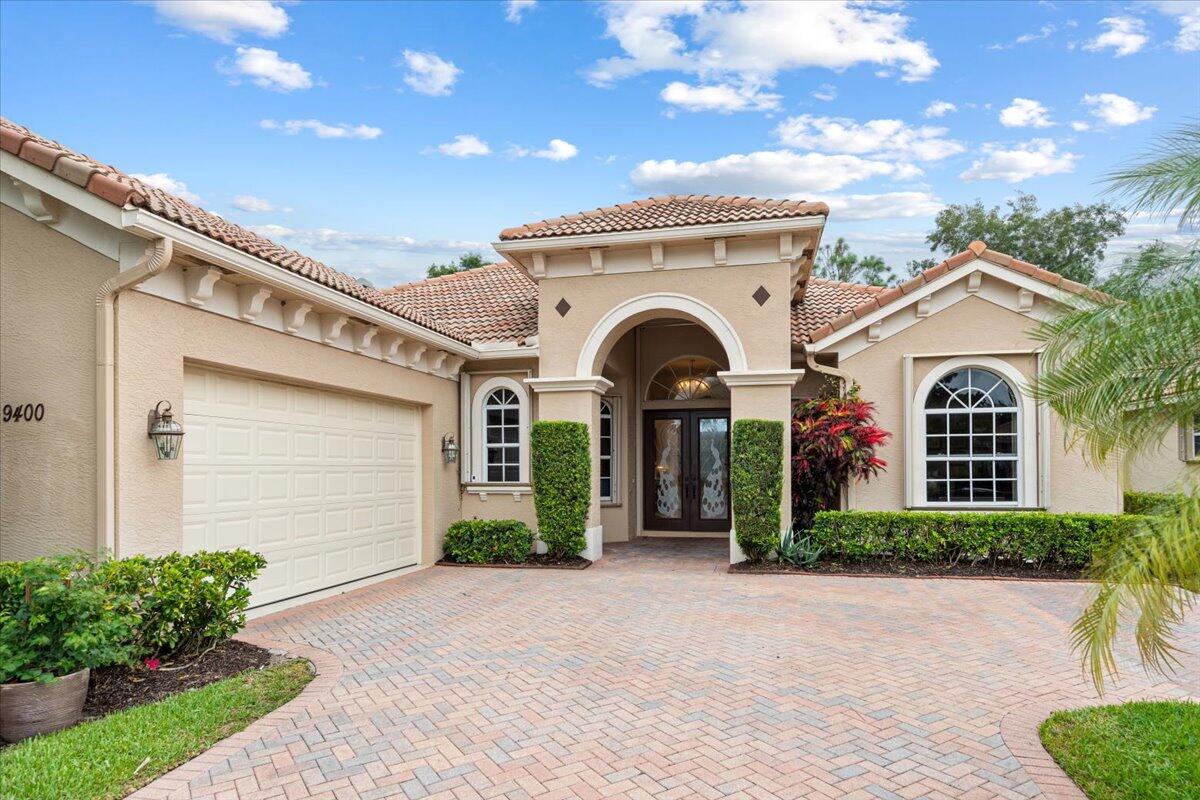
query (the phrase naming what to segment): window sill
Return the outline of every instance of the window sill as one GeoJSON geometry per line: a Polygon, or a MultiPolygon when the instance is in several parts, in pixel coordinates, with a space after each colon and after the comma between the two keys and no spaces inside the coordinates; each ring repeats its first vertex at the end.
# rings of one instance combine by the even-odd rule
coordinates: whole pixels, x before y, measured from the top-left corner
{"type": "Polygon", "coordinates": [[[618,508],[623,506],[623,503],[620,501],[606,501],[602,500],[600,504],[602,508],[618,508]]]}
{"type": "Polygon", "coordinates": [[[905,511],[978,511],[982,512],[995,511],[1022,512],[1040,512],[1045,511],[1046,507],[1033,507],[1008,504],[938,504],[936,505],[924,505],[906,506],[905,511]]]}
{"type": "Polygon", "coordinates": [[[467,494],[478,495],[480,502],[487,502],[490,495],[510,495],[514,501],[520,502],[523,496],[532,494],[532,487],[528,484],[464,484],[463,489],[467,494]]]}

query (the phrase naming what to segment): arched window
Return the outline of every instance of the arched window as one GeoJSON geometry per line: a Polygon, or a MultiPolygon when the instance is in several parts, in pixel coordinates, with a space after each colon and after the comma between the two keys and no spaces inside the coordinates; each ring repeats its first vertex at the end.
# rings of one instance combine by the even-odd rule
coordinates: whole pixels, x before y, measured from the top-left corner
{"type": "Polygon", "coordinates": [[[723,368],[716,362],[709,358],[694,356],[686,356],[672,360],[659,369],[652,378],[646,390],[646,400],[651,401],[661,400],[682,401],[709,399],[729,399],[729,389],[718,377],[717,372],[723,368]]]}
{"type": "Polygon", "coordinates": [[[491,483],[515,483],[520,481],[521,470],[520,419],[520,400],[515,392],[508,388],[498,388],[488,394],[483,404],[486,482],[491,483]]]}
{"type": "Polygon", "coordinates": [[[960,367],[941,376],[928,391],[924,403],[925,497],[927,503],[1017,504],[1019,497],[1021,450],[1020,399],[1015,389],[997,373],[980,367],[960,367]]]}
{"type": "Polygon", "coordinates": [[[599,437],[600,459],[600,501],[605,502],[616,502],[617,498],[617,416],[615,412],[615,398],[601,398],[600,403],[600,426],[599,437]]]}

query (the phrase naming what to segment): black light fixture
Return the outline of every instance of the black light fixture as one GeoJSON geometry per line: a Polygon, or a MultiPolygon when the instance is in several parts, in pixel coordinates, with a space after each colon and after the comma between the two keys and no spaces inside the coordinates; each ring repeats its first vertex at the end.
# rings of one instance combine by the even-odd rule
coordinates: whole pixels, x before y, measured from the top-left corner
{"type": "Polygon", "coordinates": [[[182,425],[174,420],[171,411],[171,404],[165,400],[159,402],[149,415],[148,426],[148,436],[154,443],[156,454],[158,460],[174,460],[178,458],[184,433],[182,425]]]}
{"type": "Polygon", "coordinates": [[[446,464],[452,464],[456,462],[459,450],[455,437],[452,433],[445,433],[442,439],[442,450],[446,464]]]}

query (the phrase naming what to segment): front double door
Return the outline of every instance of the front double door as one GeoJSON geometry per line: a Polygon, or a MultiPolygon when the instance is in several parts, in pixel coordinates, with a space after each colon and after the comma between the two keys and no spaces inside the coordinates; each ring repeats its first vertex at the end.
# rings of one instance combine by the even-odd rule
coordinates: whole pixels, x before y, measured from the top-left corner
{"type": "Polygon", "coordinates": [[[690,411],[669,410],[644,412],[645,465],[643,529],[667,531],[730,531],[729,444],[730,421],[728,408],[690,411]]]}

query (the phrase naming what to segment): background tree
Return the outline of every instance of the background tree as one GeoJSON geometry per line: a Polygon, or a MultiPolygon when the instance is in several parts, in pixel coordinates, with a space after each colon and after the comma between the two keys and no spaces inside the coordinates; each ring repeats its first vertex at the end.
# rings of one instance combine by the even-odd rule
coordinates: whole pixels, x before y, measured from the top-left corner
{"type": "Polygon", "coordinates": [[[819,249],[814,266],[814,276],[824,279],[852,283],[863,283],[879,285],[888,285],[896,281],[896,276],[887,266],[883,259],[877,256],[860,257],[851,251],[844,238],[838,237],[835,243],[822,245],[819,249]]]}
{"type": "MultiPolygon", "coordinates": [[[[1072,438],[1094,462],[1128,461],[1155,449],[1176,427],[1200,423],[1200,244],[1174,249],[1157,242],[1126,259],[1105,285],[1127,299],[1095,298],[1095,303],[1067,313],[1037,328],[1034,335],[1046,342],[1037,393],[1062,417],[1072,438]]],[[[1200,595],[1200,483],[1181,487],[1182,501],[1167,507],[1127,538],[1111,543],[1095,559],[1090,571],[1099,584],[1072,631],[1072,646],[1080,652],[1098,690],[1102,691],[1105,678],[1118,672],[1113,646],[1126,612],[1136,613],[1135,638],[1144,666],[1162,671],[1176,663],[1174,633],[1200,595]]],[[[1152,151],[1153,157],[1110,177],[1112,191],[1134,197],[1134,207],[1164,216],[1181,206],[1186,210],[1200,208],[1200,181],[1195,180],[1200,159],[1200,135],[1174,133],[1152,151]],[[1175,158],[1163,158],[1163,146],[1175,149],[1175,158]]]]}
{"type": "Polygon", "coordinates": [[[1027,261],[1081,283],[1089,284],[1094,281],[1109,240],[1125,233],[1126,218],[1118,208],[1105,203],[1086,205],[1077,204],[1042,212],[1032,194],[1018,193],[1016,199],[1008,201],[1006,211],[998,207],[985,208],[982,202],[946,206],[935,218],[935,229],[925,238],[931,250],[949,255],[963,251],[974,240],[984,241],[989,247],[1027,261]]]}
{"type": "Polygon", "coordinates": [[[1179,230],[1193,229],[1200,224],[1200,125],[1193,121],[1182,125],[1156,139],[1145,157],[1108,174],[1110,193],[1127,199],[1130,213],[1143,212],[1166,217],[1181,211],[1179,230]]]}
{"type": "Polygon", "coordinates": [[[481,254],[476,252],[470,252],[459,257],[458,261],[443,264],[433,263],[427,268],[427,278],[439,277],[467,270],[485,266],[486,262],[481,254]]]}

